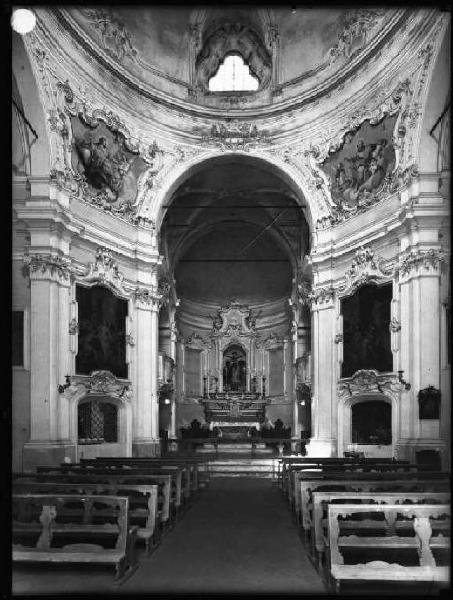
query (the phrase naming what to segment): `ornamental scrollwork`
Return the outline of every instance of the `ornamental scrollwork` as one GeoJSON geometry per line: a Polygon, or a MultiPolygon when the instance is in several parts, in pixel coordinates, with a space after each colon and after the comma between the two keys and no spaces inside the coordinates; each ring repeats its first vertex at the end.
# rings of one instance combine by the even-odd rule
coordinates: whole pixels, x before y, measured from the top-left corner
{"type": "Polygon", "coordinates": [[[271,140],[265,131],[259,131],[255,124],[247,123],[242,123],[237,120],[225,123],[216,123],[211,126],[209,133],[205,132],[202,133],[202,143],[219,147],[223,150],[230,150],[234,149],[249,150],[255,147],[259,144],[270,144],[271,140]]]}
{"type": "Polygon", "coordinates": [[[45,274],[56,275],[61,279],[68,280],[70,276],[71,259],[65,257],[55,256],[48,254],[31,254],[25,253],[23,259],[23,275],[30,278],[34,275],[45,274]]]}
{"type": "Polygon", "coordinates": [[[334,299],[336,292],[332,285],[327,287],[318,287],[313,289],[309,294],[309,298],[313,304],[325,304],[330,302],[334,299]]]}
{"type": "Polygon", "coordinates": [[[330,64],[335,63],[338,59],[343,58],[350,59],[351,55],[361,49],[366,43],[369,36],[369,32],[374,28],[385,15],[385,10],[381,9],[374,9],[370,10],[364,9],[355,9],[346,19],[343,30],[340,35],[337,43],[329,52],[330,64]]]}
{"type": "Polygon", "coordinates": [[[110,55],[120,61],[123,61],[126,56],[132,59],[136,59],[137,51],[132,44],[129,32],[125,28],[123,22],[109,10],[96,8],[88,8],[81,10],[94,29],[99,33],[103,47],[110,55]]]}
{"type": "Polygon", "coordinates": [[[418,249],[413,249],[404,253],[401,257],[397,268],[401,277],[410,273],[414,270],[418,270],[421,268],[435,272],[439,270],[441,265],[445,259],[444,251],[431,249],[425,251],[418,249]]]}
{"type": "Polygon", "coordinates": [[[402,389],[402,385],[398,380],[397,374],[382,374],[375,370],[369,369],[362,369],[355,372],[353,376],[349,378],[340,380],[337,386],[337,391],[340,398],[364,393],[377,392],[395,397],[399,396],[402,389]]]}
{"type": "Polygon", "coordinates": [[[77,335],[79,332],[79,325],[76,319],[74,318],[72,318],[69,324],[69,334],[72,335],[77,335]]]}
{"type": "Polygon", "coordinates": [[[392,317],[389,323],[389,329],[390,333],[396,333],[400,331],[401,329],[401,324],[399,320],[395,317],[392,317]]]}
{"type": "Polygon", "coordinates": [[[129,402],[132,396],[130,385],[119,379],[109,371],[104,370],[92,371],[90,376],[77,375],[71,376],[71,385],[65,393],[71,397],[76,395],[81,389],[90,394],[107,394],[115,396],[129,402]]]}
{"type": "Polygon", "coordinates": [[[375,258],[373,249],[369,246],[365,247],[361,246],[356,250],[354,259],[345,274],[343,283],[338,286],[338,290],[341,294],[354,292],[360,286],[367,283],[379,283],[389,279],[393,272],[393,267],[391,263],[386,261],[382,258],[375,258]]]}

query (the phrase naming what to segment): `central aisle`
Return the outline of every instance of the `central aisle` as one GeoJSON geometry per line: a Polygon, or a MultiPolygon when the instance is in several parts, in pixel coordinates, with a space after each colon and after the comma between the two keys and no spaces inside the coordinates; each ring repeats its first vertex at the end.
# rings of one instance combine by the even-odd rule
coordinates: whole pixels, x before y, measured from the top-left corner
{"type": "Polygon", "coordinates": [[[214,478],[183,518],[149,558],[143,558],[139,568],[133,576],[119,588],[119,592],[155,593],[160,592],[279,592],[309,594],[327,592],[319,576],[308,559],[290,517],[290,513],[279,492],[269,479],[249,478],[214,478]]]}

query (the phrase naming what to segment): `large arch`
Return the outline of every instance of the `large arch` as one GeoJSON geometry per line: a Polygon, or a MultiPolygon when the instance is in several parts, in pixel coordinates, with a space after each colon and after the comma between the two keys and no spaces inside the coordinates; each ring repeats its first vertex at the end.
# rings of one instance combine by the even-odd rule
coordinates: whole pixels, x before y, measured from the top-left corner
{"type": "Polygon", "coordinates": [[[311,232],[313,232],[318,219],[331,214],[325,202],[323,207],[312,197],[309,189],[300,172],[294,166],[275,156],[254,154],[244,151],[224,151],[217,149],[204,152],[177,166],[172,165],[168,172],[165,168],[159,178],[160,185],[155,187],[155,192],[146,197],[142,209],[142,214],[153,221],[159,231],[174,193],[187,179],[208,166],[210,161],[222,159],[226,157],[241,157],[256,164],[265,166],[285,183],[294,193],[294,198],[303,210],[311,232]]]}

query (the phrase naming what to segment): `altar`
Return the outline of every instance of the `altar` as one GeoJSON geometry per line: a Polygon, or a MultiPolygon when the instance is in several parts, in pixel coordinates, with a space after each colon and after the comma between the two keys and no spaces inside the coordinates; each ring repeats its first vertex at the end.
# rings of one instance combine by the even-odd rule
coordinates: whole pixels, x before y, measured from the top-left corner
{"type": "Polygon", "coordinates": [[[222,424],[217,426],[223,430],[224,427],[234,428],[240,427],[247,433],[249,428],[253,426],[259,429],[260,423],[263,423],[265,419],[265,408],[268,402],[258,394],[247,393],[237,394],[233,394],[226,392],[221,393],[209,394],[208,397],[200,400],[204,408],[205,419],[211,428],[218,423],[222,424]]]}

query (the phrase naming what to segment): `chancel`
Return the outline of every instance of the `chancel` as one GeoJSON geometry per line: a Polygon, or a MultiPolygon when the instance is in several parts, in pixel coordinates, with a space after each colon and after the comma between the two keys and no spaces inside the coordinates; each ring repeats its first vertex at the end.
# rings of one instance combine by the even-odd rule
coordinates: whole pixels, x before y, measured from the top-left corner
{"type": "Polygon", "coordinates": [[[450,14],[436,7],[188,6],[51,6],[12,10],[12,59],[12,590],[13,594],[116,593],[205,593],[220,592],[320,594],[384,592],[431,595],[449,586],[450,516],[450,14]]]}

